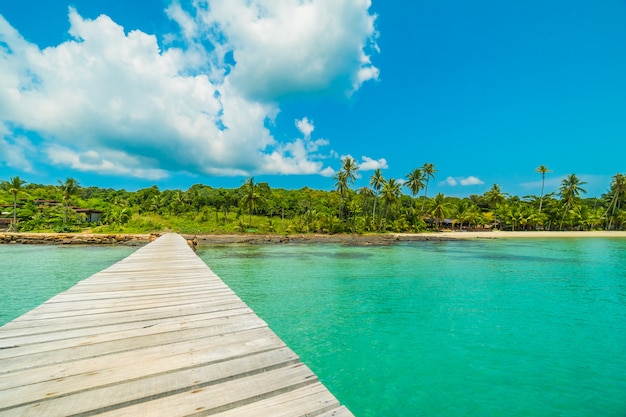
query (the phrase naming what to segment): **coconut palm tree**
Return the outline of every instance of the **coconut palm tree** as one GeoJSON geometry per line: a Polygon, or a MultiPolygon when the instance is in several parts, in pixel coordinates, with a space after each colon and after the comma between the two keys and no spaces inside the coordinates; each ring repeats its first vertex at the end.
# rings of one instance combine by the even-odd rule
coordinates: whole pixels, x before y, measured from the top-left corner
{"type": "Polygon", "coordinates": [[[582,185],[586,184],[586,182],[582,181],[574,174],[570,174],[563,179],[561,185],[559,189],[559,193],[561,197],[563,204],[571,208],[574,204],[581,196],[581,194],[587,193],[586,190],[582,188],[582,185]]]}
{"type": "Polygon", "coordinates": [[[9,230],[16,230],[17,220],[17,198],[19,193],[22,192],[22,186],[28,182],[19,178],[19,176],[11,177],[9,181],[2,181],[2,188],[3,188],[10,193],[13,194],[13,222],[9,230]]]}
{"type": "Polygon", "coordinates": [[[430,178],[434,179],[434,175],[438,172],[435,167],[436,166],[432,163],[425,163],[421,168],[425,182],[425,190],[424,197],[426,198],[423,202],[422,207],[422,212],[424,209],[424,205],[427,198],[428,187],[429,185],[430,178]]]}
{"type": "Polygon", "coordinates": [[[342,167],[340,171],[336,174],[334,178],[336,181],[335,185],[338,193],[340,194],[341,202],[340,214],[343,218],[344,205],[344,201],[351,187],[356,179],[356,174],[358,170],[358,166],[355,160],[352,157],[348,156],[343,158],[342,167]]]}
{"type": "Polygon", "coordinates": [[[545,180],[545,174],[550,172],[554,172],[552,170],[548,169],[548,167],[544,165],[539,165],[535,170],[535,172],[540,173],[541,173],[542,177],[542,182],[541,193],[539,210],[539,214],[541,213],[543,201],[544,192],[545,180]]]}
{"type": "Polygon", "coordinates": [[[437,228],[440,229],[442,220],[446,218],[450,210],[449,205],[443,193],[439,193],[429,202],[429,212],[437,222],[437,228]]]}
{"type": "Polygon", "coordinates": [[[587,191],[581,187],[587,182],[582,181],[574,174],[569,174],[563,179],[559,190],[559,194],[561,198],[561,203],[563,211],[563,214],[561,218],[561,228],[566,214],[575,208],[579,201],[582,193],[583,195],[587,191]]]}
{"type": "Polygon", "coordinates": [[[67,223],[69,206],[72,196],[75,195],[79,188],[79,184],[77,180],[73,178],[67,178],[65,182],[58,180],[60,189],[63,195],[64,209],[64,219],[63,221],[65,225],[67,223]]]}
{"type": "Polygon", "coordinates": [[[615,218],[616,213],[619,212],[622,206],[626,199],[626,175],[622,174],[617,174],[612,177],[613,179],[610,190],[608,195],[609,201],[609,205],[606,211],[606,217],[609,222],[607,226],[608,229],[612,228],[613,222],[615,218]]]}
{"type": "Polygon", "coordinates": [[[497,219],[497,208],[498,204],[502,204],[506,199],[507,193],[503,193],[500,188],[499,184],[494,184],[492,188],[485,192],[485,196],[490,206],[494,207],[494,223],[497,227],[498,220],[497,219]]]}
{"type": "MultiPolygon", "coordinates": [[[[425,177],[423,172],[420,168],[416,168],[410,173],[406,176],[407,180],[404,184],[411,192],[414,199],[418,195],[419,191],[425,187],[425,182],[424,184],[425,177]]],[[[413,200],[413,206],[416,204],[413,200]]]]}
{"type": "MultiPolygon", "coordinates": [[[[395,179],[391,178],[383,184],[382,191],[382,198],[385,203],[385,219],[388,217],[389,207],[395,203],[399,199],[402,194],[401,189],[401,184],[395,179]]],[[[379,231],[382,227],[382,217],[381,222],[379,229],[379,231]]]]}
{"type": "Polygon", "coordinates": [[[376,220],[375,219],[376,209],[376,205],[380,191],[382,187],[386,181],[382,175],[381,169],[376,169],[370,178],[369,185],[373,188],[375,197],[372,217],[372,221],[376,220]]]}
{"type": "Polygon", "coordinates": [[[259,189],[259,185],[254,183],[254,177],[249,177],[244,180],[243,188],[242,186],[243,191],[242,204],[247,205],[249,210],[249,224],[252,225],[252,214],[254,210],[255,204],[260,201],[262,197],[259,189]]]}

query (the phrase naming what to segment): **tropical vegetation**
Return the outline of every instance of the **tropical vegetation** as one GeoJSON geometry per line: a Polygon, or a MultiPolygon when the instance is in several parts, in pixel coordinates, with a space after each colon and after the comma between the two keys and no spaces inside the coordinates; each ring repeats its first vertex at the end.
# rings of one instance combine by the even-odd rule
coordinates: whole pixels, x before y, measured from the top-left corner
{"type": "Polygon", "coordinates": [[[623,230],[626,226],[626,173],[613,176],[607,192],[599,198],[585,198],[585,183],[575,174],[566,175],[555,192],[545,193],[545,174],[553,172],[543,165],[534,170],[542,175],[539,195],[517,196],[508,194],[496,183],[483,194],[459,198],[439,194],[428,196],[428,184],[437,172],[434,164],[428,163],[411,171],[402,179],[384,177],[382,170],[376,170],[368,179],[368,185],[357,189],[353,188],[360,171],[355,160],[349,157],[342,160],[342,168],[334,177],[334,187],[331,191],[317,190],[306,187],[296,190],[274,189],[268,184],[247,177],[239,188],[228,189],[196,184],[186,190],[161,190],[156,186],[133,191],[81,186],[75,179],[69,178],[54,185],[32,184],[16,176],[0,183],[0,228],[19,231],[57,232],[86,230],[96,233],[141,233],[170,231],[199,234],[206,233],[321,233],[328,234],[343,233],[416,232],[447,229],[458,230],[623,230]]]}

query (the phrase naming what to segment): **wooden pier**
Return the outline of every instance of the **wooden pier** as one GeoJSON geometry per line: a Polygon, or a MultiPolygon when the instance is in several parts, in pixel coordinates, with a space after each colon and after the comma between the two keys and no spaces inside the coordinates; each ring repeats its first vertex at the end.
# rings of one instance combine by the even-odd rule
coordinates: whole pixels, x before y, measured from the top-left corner
{"type": "Polygon", "coordinates": [[[300,416],[345,417],[352,416],[318,380],[315,375],[193,252],[180,235],[168,234],[139,249],[127,258],[81,282],[35,309],[0,328],[0,416],[160,416],[277,417],[300,416]]]}

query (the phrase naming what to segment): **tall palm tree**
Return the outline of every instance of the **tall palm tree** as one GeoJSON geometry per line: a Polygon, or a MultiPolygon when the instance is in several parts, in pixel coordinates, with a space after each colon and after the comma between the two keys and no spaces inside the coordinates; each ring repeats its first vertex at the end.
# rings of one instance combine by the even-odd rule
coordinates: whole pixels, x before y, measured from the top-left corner
{"type": "Polygon", "coordinates": [[[503,193],[500,188],[499,184],[494,184],[492,188],[485,192],[485,196],[490,206],[494,207],[494,221],[497,227],[498,220],[497,222],[497,205],[503,203],[506,199],[507,193],[503,193]]]}
{"type": "MultiPolygon", "coordinates": [[[[425,190],[424,197],[428,198],[427,197],[428,188],[429,184],[430,178],[434,179],[434,175],[438,172],[435,167],[436,166],[432,163],[425,163],[422,167],[421,169],[423,173],[424,178],[426,182],[425,185],[425,190]]],[[[422,207],[422,211],[423,211],[426,198],[423,202],[422,207]]]]}
{"type": "Polygon", "coordinates": [[[67,224],[69,206],[72,196],[78,191],[79,185],[78,181],[73,178],[67,178],[65,182],[58,180],[60,189],[63,194],[64,210],[64,224],[67,224]]]}
{"type": "Polygon", "coordinates": [[[356,174],[358,170],[358,166],[353,158],[349,156],[343,158],[342,169],[336,174],[334,178],[336,181],[335,185],[337,190],[340,195],[341,201],[340,215],[343,217],[344,201],[350,189],[350,187],[356,179],[356,174]]]}
{"type": "MultiPolygon", "coordinates": [[[[425,182],[424,184],[425,177],[423,171],[419,168],[417,168],[407,175],[407,180],[404,184],[410,191],[414,199],[418,195],[419,191],[425,187],[425,182]]],[[[416,204],[413,200],[413,206],[416,204]]]]}
{"type": "Polygon", "coordinates": [[[439,193],[429,202],[429,212],[437,222],[437,228],[440,229],[442,220],[445,219],[448,214],[449,210],[449,205],[445,198],[444,193],[439,193]]]}
{"type": "MultiPolygon", "coordinates": [[[[388,218],[389,207],[395,203],[400,197],[402,193],[401,190],[401,184],[395,179],[391,178],[383,184],[382,191],[382,198],[385,203],[385,218],[388,218]]],[[[379,229],[382,228],[382,217],[381,222],[379,229]]]]}
{"type": "Polygon", "coordinates": [[[372,221],[374,221],[376,212],[376,205],[378,198],[379,193],[382,187],[386,181],[384,178],[380,169],[376,169],[370,178],[369,185],[373,188],[375,197],[372,217],[372,221]]]}
{"type": "Polygon", "coordinates": [[[567,206],[572,207],[576,201],[576,200],[580,198],[582,193],[583,195],[587,191],[581,186],[587,183],[582,181],[574,174],[570,174],[565,177],[562,181],[559,191],[563,204],[567,206]]]}
{"type": "Polygon", "coordinates": [[[612,226],[615,215],[621,208],[624,202],[626,202],[626,175],[622,174],[617,174],[612,177],[613,179],[610,190],[608,196],[610,200],[609,205],[606,212],[606,216],[609,221],[607,228],[610,229],[612,226]]]}
{"type": "Polygon", "coordinates": [[[3,181],[2,186],[5,190],[13,194],[13,222],[9,230],[16,230],[17,220],[17,198],[19,193],[22,192],[22,186],[28,182],[19,178],[19,176],[15,177],[11,177],[9,181],[3,181]]]}
{"type": "Polygon", "coordinates": [[[536,171],[534,172],[541,173],[542,177],[542,182],[541,193],[539,210],[539,214],[541,213],[543,200],[544,193],[545,179],[545,174],[550,172],[554,172],[552,170],[548,169],[548,167],[544,165],[540,165],[534,170],[536,171]]]}
{"type": "Polygon", "coordinates": [[[561,198],[561,202],[563,210],[563,214],[561,220],[561,228],[566,214],[575,208],[582,194],[586,193],[586,190],[581,186],[587,183],[582,181],[574,174],[568,174],[562,181],[559,191],[561,198]]]}
{"type": "Polygon", "coordinates": [[[243,189],[244,195],[243,193],[242,204],[247,205],[249,210],[249,224],[252,225],[252,214],[256,203],[261,199],[261,195],[259,191],[259,185],[254,183],[254,177],[249,177],[244,180],[243,189]]]}

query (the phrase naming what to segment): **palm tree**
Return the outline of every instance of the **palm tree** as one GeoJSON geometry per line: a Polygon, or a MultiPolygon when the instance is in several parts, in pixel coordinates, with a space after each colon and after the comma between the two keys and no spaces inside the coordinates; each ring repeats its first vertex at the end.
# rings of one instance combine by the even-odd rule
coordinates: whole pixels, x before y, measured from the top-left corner
{"type": "Polygon", "coordinates": [[[343,216],[344,202],[345,198],[356,178],[356,174],[358,170],[358,166],[353,158],[348,156],[343,159],[342,167],[340,171],[336,174],[334,178],[336,181],[335,185],[338,193],[340,194],[341,202],[340,215],[343,216]]]}
{"type": "Polygon", "coordinates": [[[462,230],[465,222],[469,223],[474,216],[477,210],[477,206],[469,199],[462,199],[457,202],[454,207],[454,215],[456,219],[459,223],[459,230],[462,230]]]}
{"type": "Polygon", "coordinates": [[[2,181],[2,187],[13,195],[13,222],[9,230],[16,230],[17,220],[17,197],[20,192],[22,192],[22,186],[28,182],[19,178],[19,176],[11,177],[9,181],[2,181]]]}
{"type": "Polygon", "coordinates": [[[252,214],[256,203],[261,199],[261,195],[259,191],[259,185],[254,183],[254,177],[249,177],[244,180],[243,189],[244,192],[242,200],[242,204],[247,205],[249,210],[249,224],[252,225],[252,214]]]}
{"type": "Polygon", "coordinates": [[[581,187],[583,185],[587,182],[582,181],[574,174],[570,174],[563,179],[561,185],[559,189],[561,199],[564,205],[571,207],[573,206],[577,199],[581,198],[581,194],[586,193],[586,190],[581,187]]]}
{"type": "Polygon", "coordinates": [[[544,165],[540,165],[534,170],[536,171],[534,172],[541,173],[542,177],[542,182],[541,193],[539,210],[539,214],[541,213],[543,200],[544,192],[545,178],[545,174],[550,172],[554,172],[552,170],[548,169],[548,167],[544,165]]]}
{"type": "MultiPolygon", "coordinates": [[[[410,191],[414,199],[418,195],[419,191],[425,187],[425,183],[424,182],[425,178],[424,174],[420,168],[417,168],[407,175],[407,180],[404,184],[410,191]]],[[[413,201],[413,206],[415,205],[415,201],[413,201]]]]}
{"type": "Polygon", "coordinates": [[[63,194],[64,210],[64,219],[63,221],[65,225],[67,222],[69,206],[72,197],[78,190],[79,184],[77,180],[73,178],[67,178],[65,182],[58,180],[60,189],[63,194]]]}
{"type": "Polygon", "coordinates": [[[561,197],[561,202],[563,210],[563,214],[561,220],[561,228],[566,214],[575,208],[582,194],[587,192],[581,187],[587,182],[582,181],[574,174],[570,174],[564,178],[559,189],[559,193],[561,197]]]}
{"type": "Polygon", "coordinates": [[[611,178],[613,178],[608,196],[610,198],[609,205],[606,212],[606,216],[609,221],[607,228],[610,229],[612,226],[615,215],[621,208],[626,199],[626,175],[622,174],[617,174],[611,178]]]}
{"type": "Polygon", "coordinates": [[[497,205],[503,203],[506,199],[507,192],[503,194],[498,184],[494,184],[492,188],[486,192],[485,191],[485,196],[490,206],[494,207],[494,223],[497,227],[498,220],[497,222],[497,205]]]}
{"type": "Polygon", "coordinates": [[[375,197],[372,218],[373,222],[375,218],[376,209],[376,205],[378,198],[379,193],[382,187],[386,181],[382,175],[381,169],[376,169],[370,178],[369,185],[374,189],[374,193],[375,197]]]}
{"type": "MultiPolygon", "coordinates": [[[[434,179],[434,174],[438,172],[437,171],[434,164],[430,163],[425,163],[422,167],[421,169],[423,173],[423,177],[426,181],[425,186],[425,190],[424,197],[428,198],[427,197],[427,193],[429,184],[430,177],[434,179]]],[[[422,206],[422,212],[424,208],[424,204],[426,200],[424,200],[422,206]]]]}
{"type": "MultiPolygon", "coordinates": [[[[385,220],[388,215],[389,207],[399,199],[402,193],[401,190],[401,184],[395,179],[391,178],[383,184],[382,191],[382,197],[385,204],[385,220]]],[[[381,223],[379,229],[382,228],[382,218],[381,223]]]]}
{"type": "Polygon", "coordinates": [[[437,228],[440,229],[441,227],[441,221],[447,217],[449,210],[449,206],[447,202],[443,193],[438,193],[431,201],[429,207],[429,212],[437,222],[437,228]]]}

